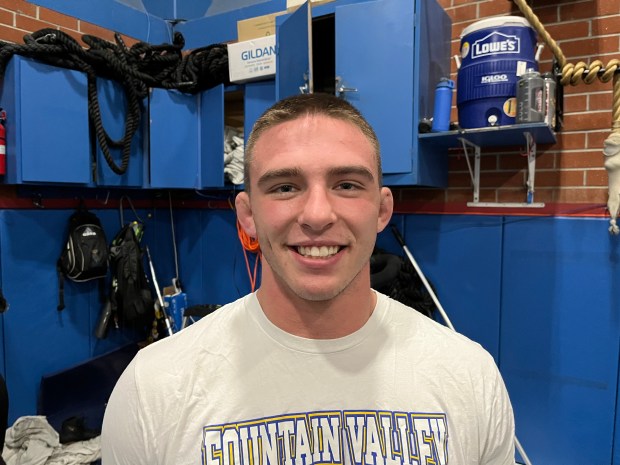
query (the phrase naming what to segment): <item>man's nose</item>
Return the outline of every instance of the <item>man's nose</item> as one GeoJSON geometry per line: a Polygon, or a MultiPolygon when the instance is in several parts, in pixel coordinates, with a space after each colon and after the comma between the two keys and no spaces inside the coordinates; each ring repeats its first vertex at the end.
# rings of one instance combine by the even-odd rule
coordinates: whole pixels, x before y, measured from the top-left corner
{"type": "Polygon", "coordinates": [[[336,221],[336,214],[332,203],[333,199],[331,199],[326,189],[321,187],[316,187],[311,189],[307,192],[306,199],[303,205],[303,209],[300,213],[299,218],[299,222],[301,225],[316,231],[320,231],[328,227],[336,221]]]}

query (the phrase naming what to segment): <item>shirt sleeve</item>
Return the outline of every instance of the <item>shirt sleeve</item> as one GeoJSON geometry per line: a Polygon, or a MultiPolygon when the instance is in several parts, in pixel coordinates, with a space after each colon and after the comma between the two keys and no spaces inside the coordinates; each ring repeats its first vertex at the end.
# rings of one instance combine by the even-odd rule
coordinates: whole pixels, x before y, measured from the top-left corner
{"type": "Polygon", "coordinates": [[[102,465],[153,465],[157,463],[151,455],[148,445],[154,443],[148,439],[149,429],[145,423],[144,409],[141,405],[139,388],[136,378],[137,357],[135,357],[122,374],[114,388],[105,410],[102,429],[101,442],[102,465]]]}
{"type": "Polygon", "coordinates": [[[486,392],[485,400],[486,404],[484,411],[487,417],[486,442],[483,448],[483,456],[481,461],[481,465],[514,465],[515,461],[515,426],[513,410],[506,387],[499,371],[491,357],[491,376],[489,376],[489,388],[486,392]]]}

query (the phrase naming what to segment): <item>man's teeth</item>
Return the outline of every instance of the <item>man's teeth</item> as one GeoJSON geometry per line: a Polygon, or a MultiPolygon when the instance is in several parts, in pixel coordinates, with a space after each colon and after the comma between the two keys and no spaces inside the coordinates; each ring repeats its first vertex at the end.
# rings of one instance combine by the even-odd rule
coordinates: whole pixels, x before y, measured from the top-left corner
{"type": "Polygon", "coordinates": [[[298,246],[298,252],[303,256],[317,258],[323,258],[331,256],[336,254],[339,250],[339,246],[323,246],[319,247],[315,246],[310,247],[304,246],[298,246]]]}

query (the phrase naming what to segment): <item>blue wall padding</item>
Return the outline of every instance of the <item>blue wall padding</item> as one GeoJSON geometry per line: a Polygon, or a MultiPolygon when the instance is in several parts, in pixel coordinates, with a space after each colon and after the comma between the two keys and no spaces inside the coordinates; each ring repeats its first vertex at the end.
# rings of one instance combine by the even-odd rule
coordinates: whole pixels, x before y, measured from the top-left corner
{"type": "MultiPolygon", "coordinates": [[[[441,302],[457,330],[485,346],[498,361],[513,402],[517,421],[517,434],[533,463],[572,465],[612,463],[612,444],[619,441],[615,432],[620,334],[619,297],[614,285],[620,277],[620,255],[616,239],[608,236],[606,219],[531,218],[464,215],[396,215],[393,220],[425,275],[435,287],[441,302]]],[[[113,330],[107,340],[96,341],[92,333],[100,310],[95,283],[67,283],[66,294],[67,307],[60,315],[56,310],[57,288],[55,267],[70,210],[0,211],[0,244],[2,252],[3,291],[11,307],[2,317],[4,333],[5,372],[11,397],[11,422],[19,416],[35,413],[40,377],[68,368],[126,345],[135,335],[113,330]]],[[[249,292],[250,284],[232,210],[175,209],[173,213],[181,282],[190,304],[227,303],[249,292]]],[[[175,273],[170,210],[137,211],[146,224],[144,243],[149,245],[160,286],[169,285],[175,273]]],[[[118,210],[96,210],[110,239],[120,227],[118,210]]],[[[403,253],[389,228],[378,236],[378,245],[392,253],[403,253]]],[[[134,218],[132,212],[125,208],[125,222],[134,218]]]]}
{"type": "Polygon", "coordinates": [[[452,216],[430,215],[411,215],[406,217],[406,232],[407,246],[429,280],[435,287],[438,298],[456,330],[479,342],[498,360],[499,352],[499,331],[501,275],[502,217],[456,215],[452,216]]]}
{"type": "Polygon", "coordinates": [[[620,300],[617,287],[620,278],[619,245],[616,237],[609,237],[603,220],[535,218],[512,218],[507,220],[505,227],[501,331],[501,367],[514,402],[521,439],[539,464],[596,464],[610,463],[616,407],[620,330],[620,300]]]}

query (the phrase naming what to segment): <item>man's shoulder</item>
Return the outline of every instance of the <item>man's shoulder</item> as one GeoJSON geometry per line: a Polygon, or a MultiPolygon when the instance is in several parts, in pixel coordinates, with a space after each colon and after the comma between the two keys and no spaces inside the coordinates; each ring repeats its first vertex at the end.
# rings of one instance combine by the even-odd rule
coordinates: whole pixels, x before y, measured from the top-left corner
{"type": "Polygon", "coordinates": [[[140,350],[137,357],[138,366],[149,369],[151,365],[161,366],[162,362],[177,364],[189,359],[198,352],[210,351],[210,346],[217,347],[230,332],[236,321],[242,318],[248,296],[245,296],[233,302],[225,305],[201,318],[194,323],[170,336],[166,337],[151,344],[140,350]]]}

